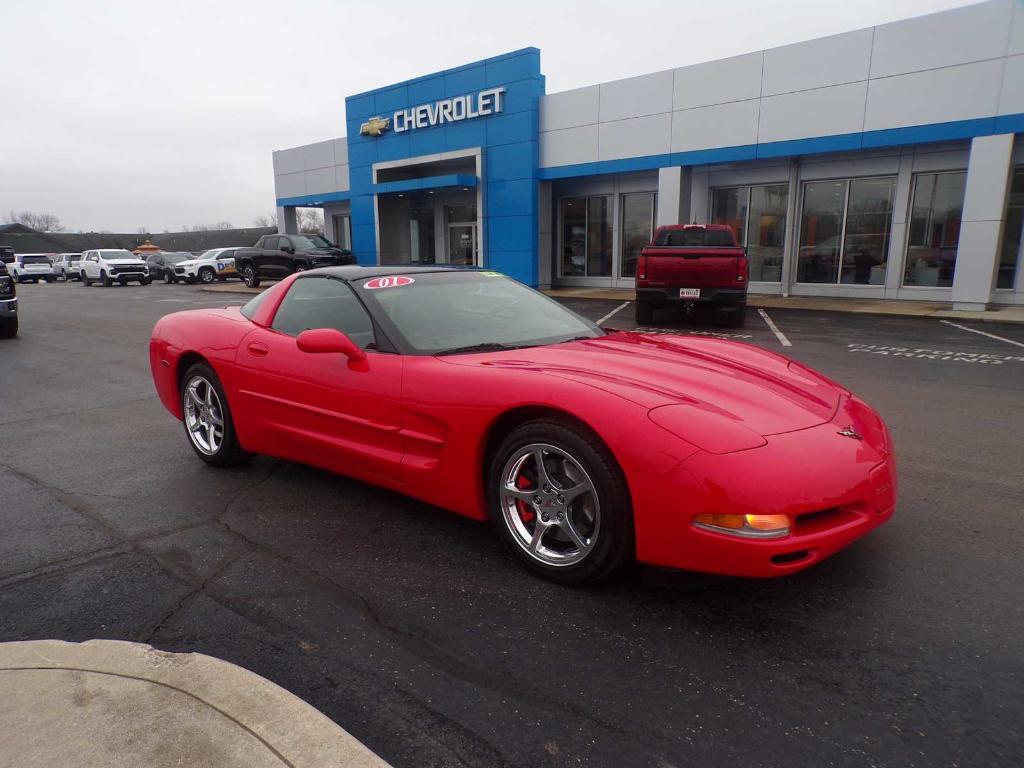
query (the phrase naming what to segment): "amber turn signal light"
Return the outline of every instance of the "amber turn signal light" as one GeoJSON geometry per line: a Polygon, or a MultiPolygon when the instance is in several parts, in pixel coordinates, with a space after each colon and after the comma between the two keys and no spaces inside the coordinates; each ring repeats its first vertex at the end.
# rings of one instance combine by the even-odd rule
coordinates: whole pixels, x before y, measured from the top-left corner
{"type": "Polygon", "coordinates": [[[784,515],[728,514],[699,514],[694,519],[694,526],[713,531],[752,538],[772,538],[784,536],[789,533],[790,523],[789,517],[784,515]]]}

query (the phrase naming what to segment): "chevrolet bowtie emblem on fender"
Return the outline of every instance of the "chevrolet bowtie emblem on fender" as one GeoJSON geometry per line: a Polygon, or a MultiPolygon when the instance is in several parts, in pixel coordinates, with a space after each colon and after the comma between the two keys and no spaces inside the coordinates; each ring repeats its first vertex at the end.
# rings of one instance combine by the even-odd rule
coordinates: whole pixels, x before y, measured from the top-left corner
{"type": "Polygon", "coordinates": [[[851,424],[843,429],[837,432],[837,434],[843,436],[858,440],[862,440],[863,438],[854,428],[851,424]]]}
{"type": "Polygon", "coordinates": [[[371,118],[360,126],[360,135],[378,137],[388,130],[391,122],[391,118],[383,118],[376,116],[371,118]]]}

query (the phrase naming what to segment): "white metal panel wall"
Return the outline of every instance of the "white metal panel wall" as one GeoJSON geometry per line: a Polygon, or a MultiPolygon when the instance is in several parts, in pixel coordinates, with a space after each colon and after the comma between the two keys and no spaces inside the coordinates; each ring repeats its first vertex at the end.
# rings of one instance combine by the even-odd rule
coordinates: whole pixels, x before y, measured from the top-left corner
{"type": "Polygon", "coordinates": [[[543,97],[541,101],[541,167],[548,167],[802,139],[1024,113],[1024,3],[1019,0],[990,0],[979,4],[866,29],[543,97]],[[655,114],[667,117],[671,139],[668,150],[661,147],[663,119],[613,126],[623,119],[652,118],[655,114]],[[560,135],[559,130],[598,125],[596,147],[592,132],[560,135]]]}
{"type": "Polygon", "coordinates": [[[347,143],[345,138],[324,141],[274,152],[273,159],[275,178],[275,198],[299,197],[309,195],[329,194],[349,190],[349,173],[347,143]]]}
{"type": "Polygon", "coordinates": [[[767,96],[868,80],[871,58],[873,29],[865,29],[768,50],[765,52],[762,96],[767,96]]]}

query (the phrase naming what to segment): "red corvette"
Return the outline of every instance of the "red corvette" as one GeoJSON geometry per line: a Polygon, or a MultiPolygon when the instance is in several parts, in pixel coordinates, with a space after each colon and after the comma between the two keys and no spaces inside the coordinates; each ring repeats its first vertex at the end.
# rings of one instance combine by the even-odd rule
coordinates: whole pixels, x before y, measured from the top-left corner
{"type": "Polygon", "coordinates": [[[796,362],[753,346],[714,339],[605,331],[543,295],[495,272],[437,267],[337,267],[295,274],[238,308],[193,310],[165,316],[154,327],[150,348],[152,373],[163,404],[182,422],[191,447],[207,463],[224,467],[256,453],[302,462],[389,488],[471,518],[492,520],[502,537],[527,566],[547,577],[566,582],[598,581],[634,560],[660,566],[750,577],[770,577],[798,571],[820,561],[889,519],[895,506],[896,476],[890,433],[874,410],[839,385],[796,362]]]}

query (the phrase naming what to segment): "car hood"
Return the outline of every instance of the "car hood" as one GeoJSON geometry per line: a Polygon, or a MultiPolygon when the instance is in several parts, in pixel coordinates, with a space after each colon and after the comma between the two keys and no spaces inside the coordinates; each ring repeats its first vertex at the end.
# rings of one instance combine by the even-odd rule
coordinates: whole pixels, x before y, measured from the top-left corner
{"type": "Polygon", "coordinates": [[[112,259],[104,259],[105,263],[116,266],[144,266],[145,264],[144,260],[123,258],[116,258],[112,259]]]}
{"type": "Polygon", "coordinates": [[[306,251],[307,255],[318,256],[330,256],[339,257],[346,254],[340,249],[333,248],[331,249],[314,249],[306,251]]]}
{"type": "Polygon", "coordinates": [[[682,405],[693,409],[694,421],[708,422],[708,418],[723,419],[765,436],[809,428],[833,419],[845,390],[806,368],[783,357],[751,345],[717,339],[669,335],[652,335],[618,332],[600,338],[504,352],[453,356],[439,358],[457,364],[523,369],[577,381],[615,394],[650,409],[668,405],[682,405]]]}

